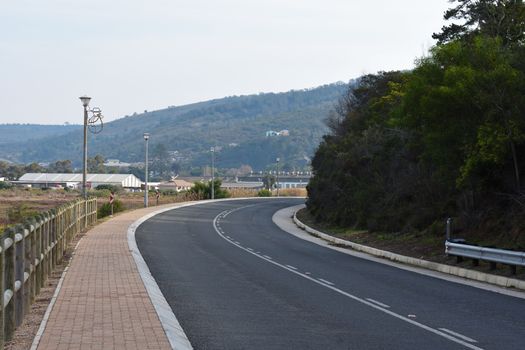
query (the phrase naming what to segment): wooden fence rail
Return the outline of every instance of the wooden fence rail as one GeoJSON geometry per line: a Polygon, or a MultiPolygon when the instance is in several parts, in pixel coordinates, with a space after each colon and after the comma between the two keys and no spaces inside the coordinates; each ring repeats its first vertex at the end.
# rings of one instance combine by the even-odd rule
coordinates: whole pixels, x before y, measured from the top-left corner
{"type": "Polygon", "coordinates": [[[23,318],[29,311],[32,304],[55,266],[61,262],[66,249],[77,233],[89,226],[95,224],[97,219],[97,198],[92,198],[85,200],[78,200],[40,214],[14,227],[6,229],[0,237],[0,297],[0,350],[4,348],[4,342],[11,340],[15,330],[22,322],[23,318]]]}

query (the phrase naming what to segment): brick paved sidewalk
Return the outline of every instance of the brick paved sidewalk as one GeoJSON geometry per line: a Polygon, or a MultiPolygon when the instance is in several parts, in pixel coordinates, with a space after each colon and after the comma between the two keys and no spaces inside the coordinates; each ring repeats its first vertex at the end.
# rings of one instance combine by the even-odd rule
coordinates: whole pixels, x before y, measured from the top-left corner
{"type": "Polygon", "coordinates": [[[127,229],[134,221],[147,214],[168,206],[161,206],[141,209],[119,215],[91,229],[81,240],[70,265],[40,341],[38,349],[169,349],[170,345],[142,281],[133,258],[129,250],[127,239],[127,229]]]}

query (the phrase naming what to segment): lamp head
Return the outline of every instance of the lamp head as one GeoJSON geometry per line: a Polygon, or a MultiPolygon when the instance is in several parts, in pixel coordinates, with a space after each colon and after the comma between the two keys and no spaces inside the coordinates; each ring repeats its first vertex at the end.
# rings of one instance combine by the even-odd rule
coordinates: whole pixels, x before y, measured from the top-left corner
{"type": "Polygon", "coordinates": [[[79,97],[84,107],[87,107],[88,106],[91,99],[91,97],[89,97],[86,95],[79,97]]]}
{"type": "Polygon", "coordinates": [[[143,134],[144,140],[148,141],[148,140],[150,136],[150,134],[149,133],[145,133],[143,134]]]}

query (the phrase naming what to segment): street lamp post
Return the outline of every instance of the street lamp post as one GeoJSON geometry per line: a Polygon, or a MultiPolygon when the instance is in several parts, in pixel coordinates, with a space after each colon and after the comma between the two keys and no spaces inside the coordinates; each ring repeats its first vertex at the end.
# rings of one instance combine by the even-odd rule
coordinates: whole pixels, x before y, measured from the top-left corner
{"type": "Polygon", "coordinates": [[[212,161],[211,178],[211,199],[213,200],[215,195],[214,186],[214,156],[215,148],[213,147],[212,146],[210,150],[211,152],[212,161]]]}
{"type": "Polygon", "coordinates": [[[148,207],[148,142],[150,134],[148,133],[144,133],[143,135],[145,142],[145,184],[144,203],[144,207],[148,207]]]}
{"type": "Polygon", "coordinates": [[[279,197],[279,185],[280,187],[279,180],[279,166],[280,158],[276,158],[277,166],[277,180],[276,178],[277,186],[277,197],[279,197]]]}
{"type": "Polygon", "coordinates": [[[87,135],[88,113],[88,108],[91,97],[86,96],[82,96],[80,99],[83,105],[84,109],[84,114],[83,137],[83,167],[82,188],[82,192],[84,199],[87,199],[86,181],[87,173],[87,135]]]}

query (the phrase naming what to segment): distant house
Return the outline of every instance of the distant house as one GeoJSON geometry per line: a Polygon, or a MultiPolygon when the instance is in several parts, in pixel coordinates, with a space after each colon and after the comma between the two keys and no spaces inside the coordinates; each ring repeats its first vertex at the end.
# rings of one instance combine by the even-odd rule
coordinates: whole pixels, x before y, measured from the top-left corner
{"type": "Polygon", "coordinates": [[[107,159],[105,163],[103,165],[106,167],[128,167],[131,165],[130,163],[120,162],[120,160],[116,159],[107,159]]]}
{"type": "Polygon", "coordinates": [[[282,130],[277,132],[272,130],[266,131],[266,137],[286,136],[289,136],[289,130],[284,129],[282,130]]]}
{"type": "MultiPolygon", "coordinates": [[[[77,188],[81,187],[82,179],[82,174],[74,173],[26,173],[17,181],[13,181],[15,185],[42,188],[61,188],[59,187],[77,188]]],[[[104,184],[120,186],[125,189],[132,190],[139,190],[142,184],[141,180],[132,174],[87,174],[86,179],[86,185],[90,188],[95,188],[100,185],[104,184]]]]}
{"type": "Polygon", "coordinates": [[[163,182],[158,184],[158,189],[161,190],[174,190],[178,192],[179,192],[191,189],[193,187],[193,183],[180,179],[174,179],[168,182],[163,182]]]}
{"type": "MultiPolygon", "coordinates": [[[[287,175],[283,174],[278,176],[278,184],[275,184],[280,188],[305,188],[307,185],[311,177],[308,175],[287,175]]],[[[239,183],[252,183],[256,181],[260,181],[262,183],[264,175],[255,176],[251,175],[252,176],[247,176],[239,177],[238,180],[239,183]]]]}
{"type": "Polygon", "coordinates": [[[226,189],[261,189],[265,186],[264,185],[262,181],[255,181],[251,182],[225,182],[221,184],[221,188],[226,189]]]}

